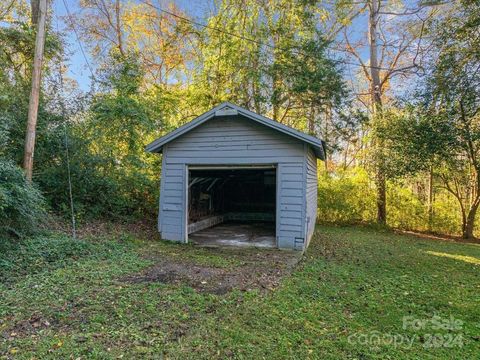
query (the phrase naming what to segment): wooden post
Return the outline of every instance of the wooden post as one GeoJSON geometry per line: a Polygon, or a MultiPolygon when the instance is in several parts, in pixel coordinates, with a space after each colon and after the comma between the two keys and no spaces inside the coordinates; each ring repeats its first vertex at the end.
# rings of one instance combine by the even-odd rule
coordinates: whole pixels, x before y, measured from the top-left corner
{"type": "MultiPolygon", "coordinates": [[[[41,82],[41,73],[44,49],[45,37],[45,29],[47,6],[47,0],[31,0],[37,2],[38,16],[36,20],[37,28],[34,59],[33,66],[31,91],[29,101],[27,125],[27,131],[25,141],[25,145],[23,166],[25,171],[27,180],[32,181],[34,149],[35,145],[36,129],[39,101],[39,97],[41,82]]],[[[32,9],[35,8],[32,4],[32,9]]]]}

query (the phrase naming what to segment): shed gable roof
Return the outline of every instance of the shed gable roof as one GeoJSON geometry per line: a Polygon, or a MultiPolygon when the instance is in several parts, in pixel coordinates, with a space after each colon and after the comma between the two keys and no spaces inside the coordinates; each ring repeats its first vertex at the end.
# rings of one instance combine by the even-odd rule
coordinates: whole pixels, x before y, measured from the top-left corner
{"type": "Polygon", "coordinates": [[[209,120],[215,117],[226,116],[241,115],[263,125],[280,132],[293,137],[310,145],[313,149],[317,157],[323,160],[325,159],[325,145],[323,141],[310,135],[306,134],[268,118],[228,102],[224,102],[182,126],[148,144],[145,149],[149,152],[157,153],[161,152],[164,145],[190,131],[209,120]]]}

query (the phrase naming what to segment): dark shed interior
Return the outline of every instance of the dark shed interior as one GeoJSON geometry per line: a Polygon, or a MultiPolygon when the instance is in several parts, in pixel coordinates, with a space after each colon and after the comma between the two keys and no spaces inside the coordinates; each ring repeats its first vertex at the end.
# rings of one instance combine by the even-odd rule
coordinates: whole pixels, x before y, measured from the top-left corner
{"type": "Polygon", "coordinates": [[[189,170],[188,232],[192,241],[201,242],[216,240],[229,241],[237,241],[241,239],[248,242],[255,242],[259,238],[263,241],[268,239],[274,247],[275,237],[276,203],[276,168],[227,168],[193,169],[189,170]]]}

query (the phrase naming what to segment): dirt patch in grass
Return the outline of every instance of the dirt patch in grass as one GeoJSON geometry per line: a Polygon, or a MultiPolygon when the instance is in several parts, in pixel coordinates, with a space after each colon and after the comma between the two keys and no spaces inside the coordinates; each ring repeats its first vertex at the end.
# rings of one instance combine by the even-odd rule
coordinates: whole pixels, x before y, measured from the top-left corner
{"type": "Polygon", "coordinates": [[[220,249],[210,249],[213,256],[230,256],[235,258],[236,265],[229,267],[220,267],[213,265],[200,264],[195,262],[195,257],[180,259],[164,256],[156,256],[154,265],[140,273],[129,275],[119,280],[130,283],[157,282],[168,284],[185,284],[200,292],[222,295],[234,289],[245,291],[255,289],[262,291],[274,289],[278,285],[283,277],[291,272],[302,256],[297,252],[273,250],[269,251],[265,250],[252,251],[239,249],[230,250],[220,249]]]}
{"type": "Polygon", "coordinates": [[[52,325],[51,322],[44,318],[38,314],[33,314],[29,319],[17,322],[14,326],[4,329],[1,333],[1,337],[7,340],[11,341],[18,337],[23,337],[35,334],[40,331],[46,329],[52,325]]]}

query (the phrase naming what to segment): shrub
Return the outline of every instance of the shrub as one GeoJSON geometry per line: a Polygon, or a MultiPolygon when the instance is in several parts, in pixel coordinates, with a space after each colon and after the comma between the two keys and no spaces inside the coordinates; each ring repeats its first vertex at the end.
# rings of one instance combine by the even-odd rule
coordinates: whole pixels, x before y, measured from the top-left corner
{"type": "MultiPolygon", "coordinates": [[[[128,218],[138,216],[151,216],[155,217],[156,203],[158,196],[158,174],[152,176],[148,173],[159,167],[155,167],[159,160],[152,156],[148,159],[157,162],[148,166],[142,160],[118,161],[116,157],[92,149],[91,143],[83,139],[73,131],[68,137],[69,155],[69,163],[71,175],[72,193],[75,213],[78,221],[83,222],[92,219],[104,218],[109,220],[128,218]]],[[[35,181],[44,194],[49,207],[56,213],[67,218],[71,216],[67,162],[65,148],[65,135],[63,126],[48,130],[48,141],[44,139],[43,146],[37,153],[37,163],[39,170],[36,175],[35,181]]]]}
{"type": "Polygon", "coordinates": [[[424,231],[428,230],[428,212],[427,205],[423,203],[415,193],[404,184],[394,182],[387,185],[387,222],[389,226],[400,229],[411,230],[417,230],[424,231]]]}
{"type": "MultiPolygon", "coordinates": [[[[373,223],[376,219],[376,194],[374,182],[369,176],[365,169],[357,167],[346,170],[341,170],[328,174],[319,174],[318,193],[318,221],[326,223],[346,224],[365,223],[373,223]]],[[[394,228],[407,230],[430,231],[446,234],[458,235],[461,230],[461,221],[458,201],[449,193],[439,188],[435,188],[433,208],[433,215],[432,222],[429,227],[428,205],[425,199],[409,187],[407,183],[400,181],[389,181],[387,185],[387,225],[394,228]]],[[[480,215],[476,222],[477,229],[480,229],[480,215]]]]}
{"type": "MultiPolygon", "coordinates": [[[[435,197],[435,201],[433,205],[433,221],[432,228],[435,232],[449,234],[453,235],[457,234],[461,234],[461,228],[462,220],[458,201],[451,195],[445,192],[440,192],[437,190],[435,197]]],[[[476,228],[476,236],[479,235],[478,231],[480,224],[480,216],[477,215],[476,228]]]]}
{"type": "Polygon", "coordinates": [[[319,175],[318,196],[318,220],[322,222],[342,224],[350,223],[369,222],[375,220],[375,195],[373,186],[365,170],[357,168],[351,171],[340,171],[334,174],[324,175],[319,175]]]}
{"type": "Polygon", "coordinates": [[[0,236],[9,236],[13,235],[20,237],[34,232],[39,224],[45,219],[46,215],[44,198],[40,192],[34,185],[27,181],[22,170],[11,161],[0,159],[0,236]]]}

